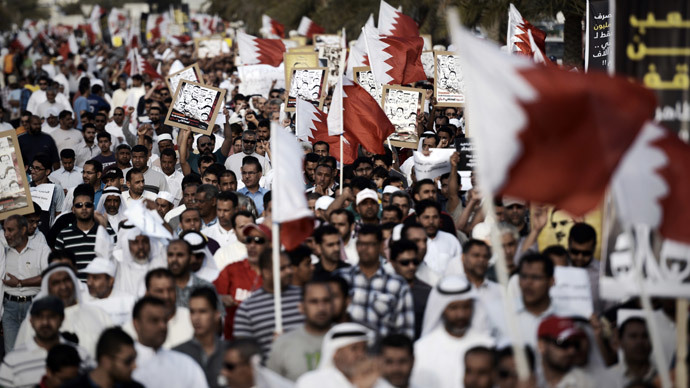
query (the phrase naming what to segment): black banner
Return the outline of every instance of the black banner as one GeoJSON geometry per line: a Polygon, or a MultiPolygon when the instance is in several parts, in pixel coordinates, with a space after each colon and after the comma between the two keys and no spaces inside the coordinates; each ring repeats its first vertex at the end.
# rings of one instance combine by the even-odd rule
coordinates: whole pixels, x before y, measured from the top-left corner
{"type": "Polygon", "coordinates": [[[108,13],[104,13],[100,16],[99,21],[99,27],[100,25],[102,39],[107,45],[112,46],[112,38],[109,27],[108,22],[108,13]]]}
{"type": "Polygon", "coordinates": [[[690,104],[687,99],[690,88],[690,79],[688,73],[690,58],[690,2],[683,0],[650,1],[646,0],[615,0],[615,69],[617,73],[638,79],[647,87],[655,91],[658,99],[658,106],[654,118],[668,128],[677,132],[681,129],[681,122],[690,122],[690,104]]]}
{"type": "Polygon", "coordinates": [[[475,151],[474,145],[470,138],[456,138],[456,150],[460,155],[460,162],[458,166],[458,171],[472,171],[476,168],[475,151]]]}
{"type": "Polygon", "coordinates": [[[147,13],[142,13],[140,19],[140,40],[142,44],[142,48],[143,47],[147,44],[147,26],[149,14],[147,13]]]}
{"type": "Polygon", "coordinates": [[[588,1],[588,8],[586,33],[585,71],[607,71],[609,62],[612,16],[609,10],[609,4],[608,0],[600,1],[588,1]]]}

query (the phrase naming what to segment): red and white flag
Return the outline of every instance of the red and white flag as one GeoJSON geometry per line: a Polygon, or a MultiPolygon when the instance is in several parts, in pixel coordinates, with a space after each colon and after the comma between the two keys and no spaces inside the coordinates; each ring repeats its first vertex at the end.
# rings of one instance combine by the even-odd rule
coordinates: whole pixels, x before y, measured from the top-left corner
{"type": "Polygon", "coordinates": [[[242,32],[238,32],[237,39],[239,54],[243,65],[265,64],[276,67],[280,65],[283,61],[283,55],[286,50],[284,43],[279,39],[263,39],[252,36],[242,32]]]}
{"type": "Polygon", "coordinates": [[[284,25],[271,18],[270,16],[264,14],[262,17],[262,31],[266,32],[266,37],[275,39],[284,38],[285,36],[285,29],[284,25]]]}
{"type": "Polygon", "coordinates": [[[553,62],[546,58],[545,53],[538,46],[532,34],[531,30],[528,30],[527,32],[529,40],[532,53],[532,57],[535,63],[540,63],[546,65],[553,65],[553,62]]]}
{"type": "Polygon", "coordinates": [[[379,35],[379,33],[366,26],[363,29],[369,62],[371,66],[374,77],[377,82],[384,85],[391,84],[408,84],[427,79],[421,60],[421,54],[425,43],[421,37],[400,37],[379,35]]]}
{"type": "MultiPolygon", "coordinates": [[[[296,106],[296,121],[295,123],[296,135],[299,139],[313,144],[319,141],[323,141],[329,144],[330,155],[340,162],[340,136],[329,134],[327,119],[327,115],[309,102],[299,99],[298,98],[296,106]]],[[[353,144],[347,137],[343,137],[343,164],[352,164],[357,156],[357,144],[353,144]]]]}
{"type": "MultiPolygon", "coordinates": [[[[345,75],[349,80],[354,80],[353,68],[355,67],[370,66],[367,54],[364,32],[362,31],[357,39],[350,49],[347,60],[347,63],[345,75]]],[[[376,31],[374,24],[373,14],[371,14],[365,24],[365,28],[368,28],[372,31],[376,31]]]]}
{"type": "Polygon", "coordinates": [[[454,46],[463,48],[459,57],[465,78],[466,108],[476,135],[478,166],[478,178],[488,196],[508,195],[531,201],[551,204],[579,217],[599,204],[619,162],[655,109],[655,98],[652,92],[639,85],[622,78],[611,78],[604,74],[586,74],[569,72],[557,68],[540,66],[523,56],[509,55],[501,51],[493,44],[476,38],[459,24],[456,12],[448,20],[454,46]]]}
{"type": "Polygon", "coordinates": [[[380,34],[385,36],[408,37],[415,37],[419,36],[419,30],[416,22],[409,16],[403,14],[401,10],[397,10],[383,0],[381,0],[378,21],[378,29],[380,34]]]}
{"type": "Polygon", "coordinates": [[[33,40],[32,39],[26,31],[22,30],[21,30],[17,33],[16,37],[11,44],[12,47],[22,50],[24,50],[28,49],[31,45],[33,40]]]}
{"type": "Polygon", "coordinates": [[[330,135],[344,134],[351,144],[360,144],[367,150],[376,154],[385,154],[383,143],[390,135],[395,132],[395,128],[377,102],[366,90],[344,78],[342,89],[339,82],[335,87],[331,105],[328,116],[328,131],[330,135]]]}
{"type": "Polygon", "coordinates": [[[147,74],[153,79],[158,78],[162,78],[160,74],[156,72],[152,65],[147,61],[140,55],[137,47],[133,47],[130,51],[127,58],[126,63],[123,69],[123,72],[131,77],[132,76],[138,74],[142,75],[147,74]]]}
{"type": "Polygon", "coordinates": [[[311,39],[314,34],[321,34],[325,33],[325,29],[314,22],[310,18],[303,16],[298,27],[297,31],[300,35],[305,36],[311,39]]]}
{"type": "Polygon", "coordinates": [[[508,18],[507,41],[509,52],[514,53],[520,53],[533,58],[534,52],[528,36],[528,31],[530,31],[537,46],[541,52],[545,52],[545,43],[546,33],[525,20],[515,6],[511,2],[509,9],[508,18]]]}
{"type": "Polygon", "coordinates": [[[690,169],[690,146],[679,139],[677,135],[655,123],[647,122],[634,143],[622,160],[614,175],[612,185],[620,219],[628,225],[644,224],[654,229],[658,229],[663,237],[690,245],[690,230],[687,226],[687,218],[690,213],[690,169]]]}
{"type": "Polygon", "coordinates": [[[278,125],[272,125],[271,145],[274,174],[272,185],[272,196],[273,204],[272,221],[280,224],[280,242],[288,250],[294,249],[306,240],[312,234],[314,227],[314,214],[309,210],[305,192],[302,173],[304,153],[296,137],[286,130],[278,125]]]}

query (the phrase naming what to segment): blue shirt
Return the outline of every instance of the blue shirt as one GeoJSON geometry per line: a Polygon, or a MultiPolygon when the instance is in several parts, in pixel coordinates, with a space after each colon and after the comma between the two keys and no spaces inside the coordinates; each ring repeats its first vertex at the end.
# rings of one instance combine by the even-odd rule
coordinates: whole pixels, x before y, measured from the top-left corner
{"type": "Polygon", "coordinates": [[[252,193],[245,187],[237,191],[239,193],[245,195],[253,200],[257,210],[258,215],[261,216],[264,210],[263,205],[263,198],[264,194],[270,191],[264,188],[260,187],[256,193],[252,193]]]}
{"type": "Polygon", "coordinates": [[[75,100],[74,105],[74,110],[77,120],[77,129],[82,129],[81,116],[81,111],[91,112],[90,104],[87,98],[83,96],[81,96],[75,100]]]}

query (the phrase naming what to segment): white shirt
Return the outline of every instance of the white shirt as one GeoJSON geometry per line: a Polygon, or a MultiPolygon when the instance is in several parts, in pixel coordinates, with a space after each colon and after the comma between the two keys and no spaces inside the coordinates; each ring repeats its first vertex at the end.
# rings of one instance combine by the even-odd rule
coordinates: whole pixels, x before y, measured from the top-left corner
{"type": "Polygon", "coordinates": [[[154,350],[135,341],[135,348],[137,352],[137,356],[136,363],[137,367],[132,374],[132,378],[147,387],[186,388],[193,387],[198,388],[209,387],[204,372],[196,361],[184,353],[163,349],[154,350]]]}
{"type": "Polygon", "coordinates": [[[63,104],[56,98],[55,102],[51,103],[47,100],[41,103],[37,108],[37,112],[31,112],[42,118],[48,118],[48,110],[53,107],[57,107],[60,113],[64,110],[73,111],[71,106],[63,104]]]}
{"type": "Polygon", "coordinates": [[[113,288],[113,292],[122,292],[137,297],[141,296],[143,291],[142,287],[147,272],[153,269],[160,268],[167,268],[167,259],[160,255],[152,258],[144,264],[137,263],[133,260],[126,261],[123,257],[123,253],[120,249],[113,251],[113,257],[117,267],[117,271],[113,288]]]}
{"type": "Polygon", "coordinates": [[[95,142],[90,146],[85,143],[87,142],[83,142],[77,146],[74,150],[76,154],[75,165],[80,167],[84,166],[85,162],[100,154],[100,149],[95,142]]]}
{"type": "MultiPolygon", "coordinates": [[[[4,268],[2,278],[6,278],[6,274],[9,273],[20,279],[25,279],[37,276],[48,267],[48,256],[50,253],[50,249],[47,244],[43,243],[37,239],[29,239],[25,248],[19,253],[15,248],[9,247],[6,253],[2,252],[2,265],[4,268]]],[[[4,286],[4,292],[16,296],[35,296],[40,290],[40,286],[30,287],[14,287],[4,286]]]]}
{"type": "Polygon", "coordinates": [[[457,238],[449,233],[439,230],[434,238],[427,238],[427,251],[424,260],[430,268],[432,270],[440,274],[444,274],[450,261],[461,261],[462,248],[457,238]]]}
{"type": "Polygon", "coordinates": [[[184,175],[181,171],[175,170],[173,174],[167,176],[161,169],[156,167],[152,167],[152,169],[160,172],[165,178],[167,182],[168,187],[168,191],[173,195],[175,201],[173,205],[179,204],[183,196],[182,183],[183,178],[184,180],[184,175]]]}
{"type": "Polygon", "coordinates": [[[82,132],[76,129],[70,129],[66,130],[58,129],[50,133],[50,137],[51,136],[55,142],[58,150],[58,154],[64,149],[69,148],[75,150],[75,153],[78,147],[83,141],[83,137],[82,132]]]}
{"type": "Polygon", "coordinates": [[[60,93],[66,96],[69,96],[70,91],[69,82],[64,74],[59,71],[57,73],[54,78],[53,76],[53,81],[55,81],[62,85],[64,89],[62,93],[60,93]]]}
{"type": "MultiPolygon", "coordinates": [[[[70,332],[76,334],[79,339],[79,345],[83,347],[93,356],[95,356],[96,346],[101,332],[113,324],[108,314],[98,307],[83,303],[79,303],[65,308],[65,317],[59,330],[70,332]]],[[[27,317],[21,324],[17,337],[16,344],[21,344],[33,340],[35,332],[27,317]]]]}
{"type": "Polygon", "coordinates": [[[83,183],[82,168],[75,165],[72,170],[68,172],[62,167],[56,170],[49,175],[49,178],[52,182],[57,183],[64,188],[68,190],[78,185],[83,183]]]}
{"type": "Polygon", "coordinates": [[[226,246],[223,246],[215,252],[214,257],[215,262],[218,269],[222,270],[228,265],[242,260],[247,257],[247,250],[245,245],[238,240],[226,246]]]}
{"type": "Polygon", "coordinates": [[[201,230],[201,233],[217,241],[220,246],[223,247],[228,245],[239,240],[237,238],[234,229],[226,230],[221,226],[219,222],[217,222],[212,225],[201,230]]]}
{"type": "Polygon", "coordinates": [[[88,292],[83,293],[85,303],[98,307],[105,311],[110,317],[114,325],[121,326],[127,322],[131,321],[133,307],[136,301],[134,296],[118,291],[112,290],[110,295],[106,298],[100,299],[92,297],[88,292]]]}
{"type": "Polygon", "coordinates": [[[47,119],[42,125],[41,130],[43,133],[51,135],[50,134],[53,132],[60,129],[59,124],[54,127],[51,127],[48,122],[47,119]]]}
{"type": "Polygon", "coordinates": [[[418,340],[414,345],[415,361],[411,376],[411,383],[423,387],[446,388],[462,388],[464,375],[464,352],[477,345],[484,345],[494,343],[491,338],[483,334],[474,332],[470,329],[462,338],[453,337],[448,333],[443,325],[438,325],[436,328],[418,340]]]}
{"type": "MultiPolygon", "coordinates": [[[[40,104],[48,100],[47,99],[46,92],[39,89],[32,93],[27,104],[27,110],[33,113],[33,114],[37,114],[37,110],[40,104]]],[[[72,111],[70,103],[68,99],[65,95],[61,93],[56,93],[56,102],[64,106],[69,107],[67,110],[72,111]]]]}
{"type": "MultiPolygon", "coordinates": [[[[296,382],[295,388],[355,388],[355,386],[337,369],[333,367],[327,367],[308,372],[302,375],[296,382]]],[[[393,386],[380,377],[372,388],[393,388],[393,386]]]]}
{"type": "MultiPolygon", "coordinates": [[[[183,343],[188,341],[193,337],[194,333],[193,327],[191,323],[190,313],[188,308],[177,306],[175,314],[167,323],[168,331],[166,340],[162,347],[165,349],[171,349],[183,343]]],[[[132,320],[130,320],[123,325],[122,329],[136,340],[138,339],[132,320]]]]}
{"type": "Polygon", "coordinates": [[[534,315],[527,310],[521,302],[516,313],[518,321],[520,332],[525,343],[533,349],[537,349],[537,333],[539,325],[543,319],[551,315],[557,315],[557,311],[552,302],[544,312],[537,316],[534,315]]]}
{"type": "Polygon", "coordinates": [[[106,124],[105,129],[111,136],[111,141],[115,147],[115,144],[119,144],[125,141],[125,137],[121,125],[118,125],[115,121],[111,121],[106,124]]]}
{"type": "Polygon", "coordinates": [[[271,166],[267,159],[255,152],[250,155],[246,155],[246,154],[242,152],[240,153],[231,155],[226,159],[225,164],[226,169],[232,170],[236,175],[238,179],[238,184],[241,179],[241,168],[244,157],[249,156],[253,156],[257,158],[262,167],[262,172],[265,176],[271,169],[271,166]]]}
{"type": "Polygon", "coordinates": [[[348,242],[345,246],[344,250],[346,257],[345,261],[349,264],[353,266],[357,265],[359,262],[359,258],[356,246],[356,237],[351,236],[348,242]]]}

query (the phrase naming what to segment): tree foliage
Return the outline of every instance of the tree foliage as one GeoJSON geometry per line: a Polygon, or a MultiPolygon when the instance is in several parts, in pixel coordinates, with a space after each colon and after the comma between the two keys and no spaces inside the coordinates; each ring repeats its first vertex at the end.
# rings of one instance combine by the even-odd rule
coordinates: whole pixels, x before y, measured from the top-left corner
{"type": "Polygon", "coordinates": [[[49,16],[49,9],[45,7],[39,6],[38,0],[23,0],[19,1],[11,0],[0,0],[0,30],[8,30],[15,24],[20,27],[23,25],[24,20],[30,19],[34,20],[43,19],[47,19],[49,16]]]}

